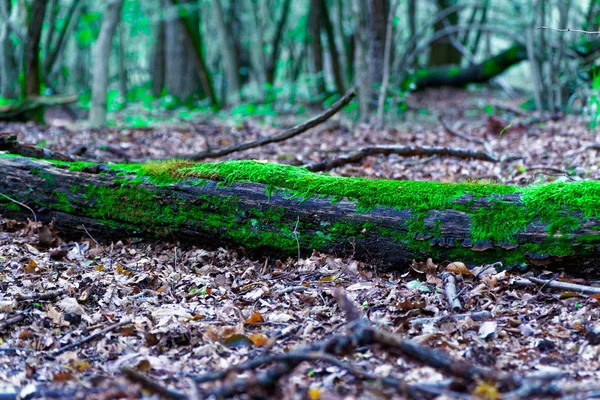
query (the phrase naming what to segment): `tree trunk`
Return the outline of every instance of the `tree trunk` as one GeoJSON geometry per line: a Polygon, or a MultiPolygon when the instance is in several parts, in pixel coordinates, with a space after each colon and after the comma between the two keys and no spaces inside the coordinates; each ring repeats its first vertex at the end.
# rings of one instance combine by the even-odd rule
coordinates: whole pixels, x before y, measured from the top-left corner
{"type": "Polygon", "coordinates": [[[357,99],[359,107],[360,119],[364,121],[368,120],[369,114],[369,98],[370,88],[368,80],[366,76],[367,72],[367,68],[364,54],[363,25],[362,14],[363,16],[363,5],[361,0],[353,0],[352,5],[353,9],[355,53],[355,77],[358,87],[357,99]]]}
{"type": "MultiPolygon", "coordinates": [[[[18,75],[13,46],[12,45],[10,39],[11,30],[9,24],[0,24],[0,97],[13,98],[17,96],[17,88],[16,84],[18,75]]],[[[11,4],[11,0],[0,0],[0,6],[6,15],[10,14],[11,4]]]]}
{"type": "Polygon", "coordinates": [[[283,33],[289,14],[291,4],[291,0],[286,0],[282,6],[282,15],[278,21],[274,36],[271,42],[271,53],[266,68],[266,82],[272,87],[276,78],[277,62],[278,64],[280,50],[283,37],[283,33]]]}
{"type": "Polygon", "coordinates": [[[238,59],[236,55],[231,32],[228,25],[226,24],[223,9],[221,4],[221,0],[211,0],[211,4],[214,12],[220,39],[223,58],[223,66],[226,72],[228,93],[229,101],[235,103],[239,100],[241,87],[239,73],[240,69],[238,59]]]}
{"type": "MultiPolygon", "coordinates": [[[[176,45],[176,43],[170,43],[168,39],[172,39],[184,37],[184,43],[187,41],[188,45],[181,48],[191,52],[195,65],[192,64],[197,75],[205,95],[209,98],[214,109],[218,111],[219,105],[213,86],[212,77],[204,59],[203,41],[200,34],[199,23],[199,16],[196,12],[197,17],[196,21],[188,16],[184,15],[184,12],[177,6],[180,25],[183,29],[183,36],[178,35],[172,38],[169,34],[169,30],[167,27],[167,57],[168,51],[170,45],[176,45]]],[[[166,72],[166,77],[167,85],[171,78],[169,69],[167,67],[166,72]]],[[[178,6],[182,2],[179,0],[169,0],[173,5],[178,6]]],[[[183,94],[185,88],[178,88],[183,94]]],[[[193,94],[189,93],[188,97],[193,94]]]]}
{"type": "Polygon", "coordinates": [[[333,25],[332,25],[325,1],[320,2],[322,6],[321,15],[323,28],[326,34],[329,52],[331,59],[333,74],[337,92],[341,97],[347,90],[348,83],[347,83],[344,70],[341,62],[339,61],[342,59],[338,51],[334,33],[333,25]]]}
{"type": "MultiPolygon", "coordinates": [[[[152,92],[155,97],[161,97],[163,89],[165,85],[165,64],[167,63],[166,56],[166,24],[164,18],[162,18],[155,24],[156,34],[156,39],[152,57],[150,74],[152,79],[152,92]]],[[[160,0],[160,9],[165,10],[165,0],[160,0]]]]}
{"type": "Polygon", "coordinates": [[[101,27],[99,36],[96,43],[94,54],[94,64],[92,74],[92,102],[89,121],[92,126],[102,126],[106,125],[107,106],[107,95],[109,75],[109,61],[112,48],[113,39],[118,25],[124,0],[113,0],[107,6],[101,27]]]}
{"type": "Polygon", "coordinates": [[[53,35],[48,35],[48,50],[43,65],[44,72],[49,79],[52,79],[58,69],[59,63],[57,62],[63,54],[66,44],[74,29],[77,23],[83,7],[83,2],[80,0],[73,0],[67,12],[65,21],[62,29],[58,32],[56,42],[53,47],[51,42],[55,41],[53,35]]]}
{"type": "Polygon", "coordinates": [[[83,235],[82,224],[95,238],[107,233],[113,241],[117,235],[126,236],[161,235],[200,244],[216,245],[231,243],[276,254],[296,255],[299,249],[306,256],[313,250],[357,257],[376,264],[405,269],[413,259],[422,260],[430,256],[436,261],[462,261],[472,266],[501,261],[505,267],[528,264],[561,269],[574,268],[580,273],[600,266],[600,214],[600,183],[593,181],[559,183],[521,188],[509,186],[374,180],[317,175],[295,167],[246,161],[206,164],[194,164],[177,161],[140,165],[110,165],[87,163],[50,162],[0,154],[0,192],[11,199],[0,197],[0,213],[7,217],[32,218],[31,211],[18,204],[24,204],[33,210],[37,219],[47,222],[54,218],[57,229],[83,235]],[[175,179],[180,168],[187,168],[185,177],[175,179]]]}
{"type": "MultiPolygon", "coordinates": [[[[429,60],[428,65],[432,67],[448,65],[460,65],[462,57],[461,53],[453,46],[449,37],[443,37],[430,45],[429,60]]],[[[457,0],[437,0],[438,10],[441,11],[456,4],[457,0]]],[[[448,15],[447,20],[450,25],[453,26],[458,24],[458,12],[455,12],[448,15]]],[[[444,29],[444,21],[440,21],[434,25],[434,30],[437,31],[444,29]]]]}
{"type": "MultiPolygon", "coordinates": [[[[30,16],[27,32],[24,55],[24,77],[22,83],[24,87],[20,95],[25,97],[39,96],[41,87],[41,79],[40,60],[39,56],[40,50],[40,43],[43,24],[45,16],[45,11],[48,0],[34,0],[31,7],[30,16]]],[[[39,108],[32,112],[30,119],[34,120],[38,122],[43,122],[43,108],[39,108]]]]}
{"type": "Polygon", "coordinates": [[[371,89],[369,100],[373,110],[377,103],[376,97],[383,79],[387,17],[388,12],[386,0],[366,0],[366,28],[367,50],[367,79],[371,89]]]}
{"type": "MultiPolygon", "coordinates": [[[[200,80],[193,60],[194,48],[194,42],[187,37],[184,20],[178,14],[172,15],[173,9],[170,1],[166,1],[166,7],[171,9],[168,17],[165,22],[165,42],[164,65],[164,84],[170,94],[182,100],[185,100],[194,94],[200,92],[200,80]]],[[[186,17],[192,26],[198,26],[198,22],[197,17],[186,17]]],[[[190,0],[182,0],[177,3],[185,4],[190,2],[190,0]]]]}
{"type": "Polygon", "coordinates": [[[325,0],[311,0],[308,21],[308,36],[307,40],[309,45],[310,65],[310,71],[316,83],[317,94],[320,96],[326,93],[325,79],[323,64],[323,53],[321,39],[321,14],[322,8],[321,3],[325,0]]]}

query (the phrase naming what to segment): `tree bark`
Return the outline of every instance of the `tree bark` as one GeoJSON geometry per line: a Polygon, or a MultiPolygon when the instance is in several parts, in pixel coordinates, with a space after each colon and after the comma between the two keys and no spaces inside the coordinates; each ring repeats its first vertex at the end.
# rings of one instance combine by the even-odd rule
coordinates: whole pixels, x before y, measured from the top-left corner
{"type": "MultiPolygon", "coordinates": [[[[21,84],[23,85],[20,95],[24,98],[40,95],[41,85],[41,78],[40,59],[39,57],[41,36],[47,2],[47,0],[34,0],[31,7],[24,54],[24,76],[21,84]]],[[[31,111],[28,119],[41,123],[44,121],[44,109],[41,107],[31,111]]]]}
{"type": "MultiPolygon", "coordinates": [[[[17,95],[17,66],[16,64],[14,50],[10,40],[11,28],[9,24],[2,23],[0,26],[0,97],[13,98],[17,95]]],[[[2,15],[9,15],[11,7],[11,0],[0,0],[0,4],[2,15]]]]}
{"type": "Polygon", "coordinates": [[[214,12],[220,39],[223,56],[223,61],[227,79],[227,89],[229,101],[236,103],[239,99],[241,86],[239,72],[240,69],[238,59],[236,55],[231,32],[228,25],[226,24],[223,9],[221,4],[221,0],[211,0],[211,4],[214,12]]]}
{"type": "Polygon", "coordinates": [[[332,65],[332,70],[336,86],[336,90],[339,95],[342,95],[346,92],[348,84],[345,77],[345,72],[340,61],[341,59],[337,46],[334,33],[333,25],[330,18],[325,1],[321,3],[322,8],[321,12],[322,24],[324,30],[326,34],[328,47],[332,65]]]}
{"type": "Polygon", "coordinates": [[[266,81],[269,85],[273,86],[276,78],[277,64],[278,63],[284,28],[287,22],[291,6],[291,0],[286,0],[282,6],[282,14],[277,23],[275,33],[271,42],[271,52],[266,67],[266,81]]]}
{"type": "Polygon", "coordinates": [[[366,0],[366,27],[367,49],[367,78],[370,89],[369,99],[372,109],[376,109],[377,102],[376,97],[383,79],[387,17],[388,12],[386,0],[366,0]]]}
{"type": "MultiPolygon", "coordinates": [[[[562,269],[572,268],[581,273],[600,266],[600,215],[582,202],[570,201],[569,196],[586,197],[593,202],[600,198],[600,185],[594,181],[550,184],[544,187],[522,188],[499,186],[481,188],[477,185],[400,181],[376,181],[315,175],[299,168],[248,161],[211,164],[184,165],[203,179],[194,178],[189,172],[185,178],[168,180],[167,175],[153,175],[161,166],[113,165],[86,163],[57,163],[0,154],[0,194],[0,213],[7,217],[31,218],[31,209],[39,220],[47,222],[53,219],[58,230],[83,235],[81,224],[95,237],[138,236],[157,235],[204,245],[234,244],[279,255],[295,256],[299,250],[307,256],[313,250],[354,257],[397,269],[404,269],[415,259],[433,258],[437,262],[458,260],[473,266],[500,261],[506,266],[527,264],[562,269]],[[546,205],[557,212],[551,219],[542,219],[546,205]],[[513,233],[510,239],[494,237],[509,231],[513,233]],[[514,226],[515,215],[523,216],[519,226],[514,226]],[[323,183],[309,186],[321,178],[323,183]],[[563,208],[554,207],[558,200],[563,208]],[[399,194],[391,200],[380,200],[399,194]]],[[[179,165],[173,165],[170,173],[176,173],[179,165]]]]}
{"type": "Polygon", "coordinates": [[[323,63],[323,55],[321,39],[321,14],[322,10],[321,3],[325,0],[311,0],[308,21],[308,37],[311,73],[316,83],[317,94],[322,95],[326,93],[326,90],[323,63]]]}
{"type": "MultiPolygon", "coordinates": [[[[182,32],[188,43],[187,49],[192,51],[192,56],[195,63],[194,71],[196,72],[205,95],[209,98],[214,109],[218,111],[219,105],[213,86],[212,77],[204,58],[204,51],[203,40],[200,34],[198,27],[190,17],[183,15],[183,12],[178,8],[179,20],[183,28],[182,32]],[[191,49],[188,45],[191,44],[191,49]]],[[[169,42],[169,39],[177,39],[182,41],[180,34],[174,37],[169,34],[169,30],[167,27],[167,53],[170,46],[176,46],[177,43],[169,42]]],[[[167,86],[172,76],[171,75],[167,67],[166,76],[167,86]]],[[[173,5],[178,6],[182,1],[180,0],[169,0],[173,5]]],[[[180,87],[178,88],[183,94],[186,88],[180,87]]],[[[191,95],[191,91],[187,96],[191,95]]]]}
{"type": "Polygon", "coordinates": [[[101,27],[100,33],[96,43],[94,54],[94,62],[92,84],[92,103],[89,122],[93,126],[102,126],[106,125],[107,106],[107,96],[109,73],[109,61],[112,48],[113,39],[118,25],[124,0],[113,0],[107,6],[101,27]]]}
{"type": "MultiPolygon", "coordinates": [[[[430,47],[429,58],[428,65],[432,67],[447,65],[460,65],[462,57],[461,53],[453,46],[448,36],[435,41],[430,47]]],[[[442,11],[456,4],[456,0],[437,0],[438,10],[442,11]]],[[[446,17],[450,25],[458,25],[458,12],[453,12],[446,17]]],[[[439,21],[433,26],[436,32],[445,28],[443,21],[439,21]]]]}
{"type": "MultiPolygon", "coordinates": [[[[163,17],[155,24],[156,36],[155,46],[153,50],[150,75],[151,73],[152,80],[152,92],[155,97],[160,97],[165,86],[165,70],[167,61],[166,58],[166,23],[163,17]]],[[[163,11],[165,8],[165,0],[160,0],[160,6],[163,11]]]]}

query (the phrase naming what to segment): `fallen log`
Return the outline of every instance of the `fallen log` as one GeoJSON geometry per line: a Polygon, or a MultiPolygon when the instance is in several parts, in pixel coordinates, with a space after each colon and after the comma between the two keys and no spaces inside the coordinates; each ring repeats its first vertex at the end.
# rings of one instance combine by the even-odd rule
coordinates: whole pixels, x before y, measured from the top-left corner
{"type": "MultiPolygon", "coordinates": [[[[33,209],[40,221],[55,219],[55,226],[62,231],[83,234],[82,225],[93,235],[128,236],[159,235],[194,242],[200,245],[233,243],[252,249],[275,251],[279,254],[297,255],[299,250],[308,255],[313,250],[338,254],[351,254],[379,265],[402,268],[415,259],[430,257],[439,262],[446,260],[461,261],[471,265],[501,261],[506,266],[541,265],[576,269],[580,272],[598,267],[600,254],[600,181],[557,182],[544,185],[522,187],[472,183],[464,184],[346,178],[314,173],[302,168],[251,161],[234,161],[204,164],[181,160],[117,165],[82,162],[47,161],[0,153],[0,193],[33,209]]],[[[31,217],[31,211],[0,195],[0,213],[7,217],[31,217]]]]}
{"type": "Polygon", "coordinates": [[[53,96],[31,97],[26,98],[18,103],[0,106],[0,121],[27,121],[33,112],[47,106],[54,106],[71,104],[77,101],[78,95],[51,95],[53,96]]]}

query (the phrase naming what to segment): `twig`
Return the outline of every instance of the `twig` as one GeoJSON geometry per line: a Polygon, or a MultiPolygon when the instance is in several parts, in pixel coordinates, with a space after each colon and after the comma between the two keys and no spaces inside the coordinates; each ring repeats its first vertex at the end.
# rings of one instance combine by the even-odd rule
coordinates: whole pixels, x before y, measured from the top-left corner
{"type": "Polygon", "coordinates": [[[572,157],[580,154],[585,152],[589,150],[600,150],[600,144],[596,143],[594,143],[586,146],[577,150],[567,153],[566,157],[572,157]]]}
{"type": "Polygon", "coordinates": [[[438,120],[445,130],[450,134],[457,137],[467,141],[470,142],[477,143],[483,145],[487,147],[488,143],[484,140],[480,138],[473,137],[469,135],[461,133],[451,128],[444,119],[442,115],[438,115],[438,120]]]}
{"type": "Polygon", "coordinates": [[[385,145],[367,146],[351,152],[347,155],[331,160],[324,161],[306,165],[304,167],[311,171],[316,172],[329,170],[347,164],[360,162],[368,156],[381,154],[386,155],[395,154],[406,157],[413,156],[431,156],[433,155],[453,157],[461,159],[476,159],[495,163],[498,162],[498,158],[489,152],[457,148],[434,146],[407,146],[385,145]]]}
{"type": "Polygon", "coordinates": [[[30,207],[25,204],[18,201],[4,194],[0,193],[0,197],[1,196],[27,209],[32,213],[34,218],[34,222],[37,222],[37,217],[34,211],[30,207]]]}
{"type": "Polygon", "coordinates": [[[546,280],[533,277],[528,277],[524,279],[524,278],[516,280],[515,283],[520,285],[527,286],[531,286],[529,282],[546,287],[563,290],[583,293],[586,294],[600,294],[600,287],[594,287],[590,286],[558,281],[554,280],[546,280]]]}
{"type": "Polygon", "coordinates": [[[566,28],[562,29],[543,26],[538,26],[537,30],[549,30],[557,32],[566,32],[579,33],[591,36],[596,35],[596,36],[600,36],[600,31],[589,31],[576,29],[566,28]]]}
{"type": "Polygon", "coordinates": [[[54,298],[62,295],[68,293],[68,289],[59,289],[40,293],[35,293],[23,295],[24,294],[18,294],[15,296],[16,300],[21,301],[31,301],[46,300],[54,298]]]}
{"type": "Polygon", "coordinates": [[[109,332],[124,325],[130,324],[132,322],[128,319],[125,319],[117,323],[111,325],[101,330],[87,336],[77,341],[67,345],[52,350],[49,354],[53,356],[61,353],[65,351],[70,350],[97,338],[104,335],[109,332]]]}
{"type": "Polygon", "coordinates": [[[330,107],[320,114],[303,123],[288,129],[274,136],[264,137],[239,144],[225,147],[213,150],[208,150],[190,155],[182,155],[176,157],[181,158],[196,160],[221,157],[232,153],[262,146],[267,144],[280,142],[294,137],[326,121],[338,112],[349,103],[354,98],[356,89],[352,87],[338,100],[330,107]]]}
{"type": "Polygon", "coordinates": [[[308,290],[309,288],[305,286],[292,286],[279,290],[277,293],[280,295],[282,295],[290,293],[297,291],[299,292],[308,290]]]}
{"type": "Polygon", "coordinates": [[[456,279],[454,274],[450,272],[445,272],[441,275],[444,281],[444,285],[445,291],[450,307],[452,311],[457,312],[462,310],[462,306],[458,297],[456,287],[456,279]]]}
{"type": "Polygon", "coordinates": [[[26,318],[26,314],[22,313],[15,316],[2,321],[0,321],[0,331],[1,331],[10,326],[18,323],[22,321],[26,318]]]}
{"type": "Polygon", "coordinates": [[[130,381],[138,383],[145,389],[149,391],[153,394],[156,394],[163,398],[175,400],[179,400],[188,399],[187,395],[166,388],[153,380],[142,374],[128,367],[121,367],[120,370],[130,381]]]}
{"type": "Polygon", "coordinates": [[[479,321],[494,318],[490,311],[478,311],[478,312],[459,314],[440,316],[436,317],[420,318],[415,318],[408,321],[411,326],[416,327],[429,324],[436,325],[449,322],[454,322],[468,318],[472,319],[474,321],[479,321]]]}

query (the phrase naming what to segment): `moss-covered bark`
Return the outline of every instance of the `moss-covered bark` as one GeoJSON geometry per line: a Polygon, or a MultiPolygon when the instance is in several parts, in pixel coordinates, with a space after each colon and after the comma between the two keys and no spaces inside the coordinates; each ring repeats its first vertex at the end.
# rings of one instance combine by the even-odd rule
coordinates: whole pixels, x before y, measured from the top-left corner
{"type": "MultiPolygon", "coordinates": [[[[0,192],[33,208],[41,220],[54,218],[62,230],[77,231],[82,223],[96,234],[129,235],[161,235],[201,243],[235,243],[249,248],[274,250],[294,256],[299,249],[349,254],[381,264],[401,267],[415,259],[460,260],[470,264],[501,261],[507,266],[533,264],[583,269],[598,267],[600,252],[600,182],[588,181],[549,184],[524,188],[489,184],[460,184],[344,178],[312,173],[301,168],[250,161],[197,164],[187,161],[172,161],[134,165],[114,165],[85,163],[51,162],[0,154],[0,192]]],[[[0,198],[0,214],[30,216],[29,211],[4,198],[0,198]]]]}

